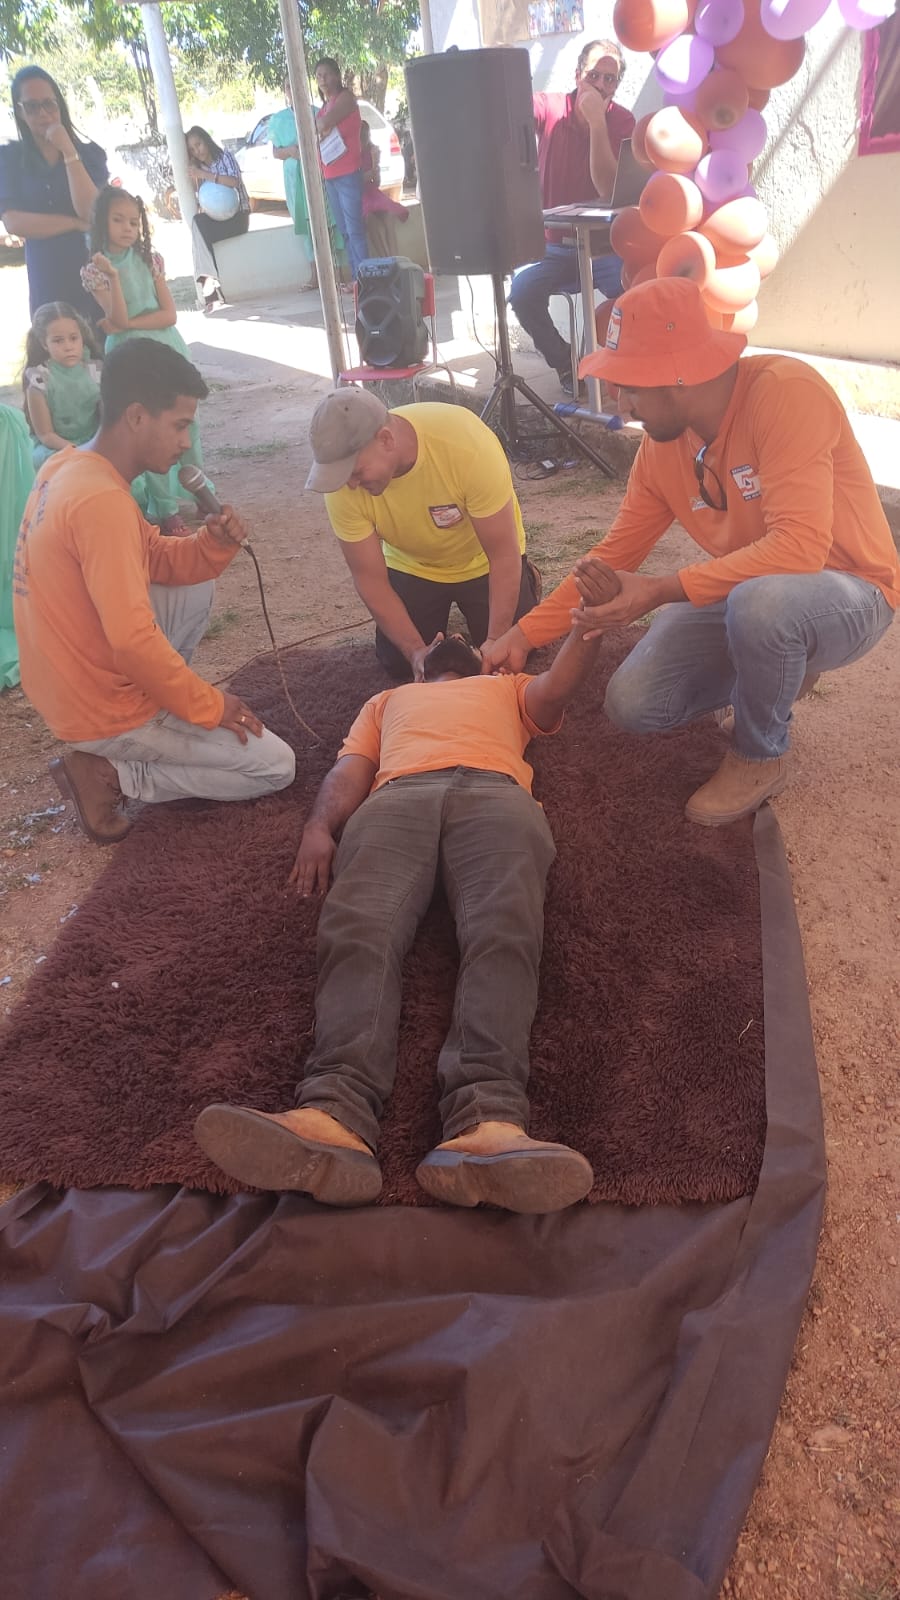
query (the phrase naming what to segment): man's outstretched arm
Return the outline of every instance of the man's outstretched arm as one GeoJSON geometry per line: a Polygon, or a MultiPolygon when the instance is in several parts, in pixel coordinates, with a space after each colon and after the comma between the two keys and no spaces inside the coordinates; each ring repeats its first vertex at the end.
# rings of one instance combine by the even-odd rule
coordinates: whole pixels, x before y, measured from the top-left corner
{"type": "Polygon", "coordinates": [[[371,789],[377,767],[375,762],[359,754],[348,754],[338,759],[323,781],[304,827],[299,850],[288,880],[303,897],[315,892],[323,894],[328,890],[332,862],[336,848],[336,834],[367,797],[371,789]]]}
{"type": "MultiPolygon", "coordinates": [[[[595,662],[602,636],[596,632],[586,639],[582,628],[574,625],[565,642],[549,668],[530,682],[525,690],[525,705],[528,715],[538,728],[545,732],[555,731],[562,716],[595,662]]],[[[579,582],[583,593],[582,606],[607,598],[610,573],[600,560],[585,560],[579,582]]]]}

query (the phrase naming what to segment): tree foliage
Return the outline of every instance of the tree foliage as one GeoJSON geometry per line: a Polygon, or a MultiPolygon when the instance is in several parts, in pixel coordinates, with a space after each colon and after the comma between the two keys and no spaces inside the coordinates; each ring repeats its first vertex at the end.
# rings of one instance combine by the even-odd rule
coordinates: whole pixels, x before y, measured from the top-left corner
{"type": "MultiPolygon", "coordinates": [[[[240,67],[264,86],[278,87],[284,75],[285,61],[277,0],[200,0],[189,5],[170,0],[160,6],[168,41],[182,67],[208,79],[211,62],[220,79],[240,67]]],[[[346,80],[354,80],[361,93],[383,108],[388,72],[404,60],[411,31],[418,25],[418,0],[297,0],[310,66],[322,55],[334,56],[341,64],[346,80]]],[[[59,47],[67,11],[78,19],[88,40],[100,50],[124,44],[136,74],[150,127],[156,129],[156,107],[139,5],[107,0],[0,0],[0,56],[40,55],[59,47]]]]}

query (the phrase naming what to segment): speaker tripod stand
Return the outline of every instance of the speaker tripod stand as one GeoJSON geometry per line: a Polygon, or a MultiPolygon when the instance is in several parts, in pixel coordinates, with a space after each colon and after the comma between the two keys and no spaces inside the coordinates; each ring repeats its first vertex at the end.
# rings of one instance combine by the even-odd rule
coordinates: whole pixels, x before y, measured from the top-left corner
{"type": "Polygon", "coordinates": [[[543,400],[513,368],[508,328],[503,276],[495,272],[492,276],[497,333],[497,375],[490,395],[481,413],[481,419],[487,424],[499,407],[501,426],[508,450],[514,453],[519,443],[516,394],[520,394],[561,434],[587,459],[611,479],[616,471],[578,433],[543,400]]]}

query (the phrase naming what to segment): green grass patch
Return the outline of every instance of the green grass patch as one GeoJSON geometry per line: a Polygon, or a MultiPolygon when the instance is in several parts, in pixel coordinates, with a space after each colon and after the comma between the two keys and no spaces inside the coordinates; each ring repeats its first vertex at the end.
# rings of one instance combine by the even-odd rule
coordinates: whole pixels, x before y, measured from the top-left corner
{"type": "Polygon", "coordinates": [[[212,618],[204,635],[204,640],[214,640],[219,638],[231,627],[240,621],[240,614],[234,607],[228,607],[212,618]]]}
{"type": "Polygon", "coordinates": [[[276,455],[289,447],[289,441],[279,438],[270,441],[242,446],[230,446],[226,445],[214,447],[209,453],[218,460],[233,460],[254,458],[259,459],[276,455]]]}

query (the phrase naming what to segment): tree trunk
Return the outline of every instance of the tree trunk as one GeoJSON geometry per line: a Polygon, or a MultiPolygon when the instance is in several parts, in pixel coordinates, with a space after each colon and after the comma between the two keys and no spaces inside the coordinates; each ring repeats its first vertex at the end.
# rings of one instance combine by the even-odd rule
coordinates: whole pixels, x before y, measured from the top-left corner
{"type": "Polygon", "coordinates": [[[373,71],[369,71],[359,74],[359,93],[361,97],[367,99],[380,111],[384,112],[385,100],[388,81],[388,69],[386,65],[380,63],[373,71]]]}
{"type": "Polygon", "coordinates": [[[137,75],[149,132],[153,138],[159,138],[158,114],[153,80],[146,43],[142,40],[135,39],[127,41],[137,75]]]}

